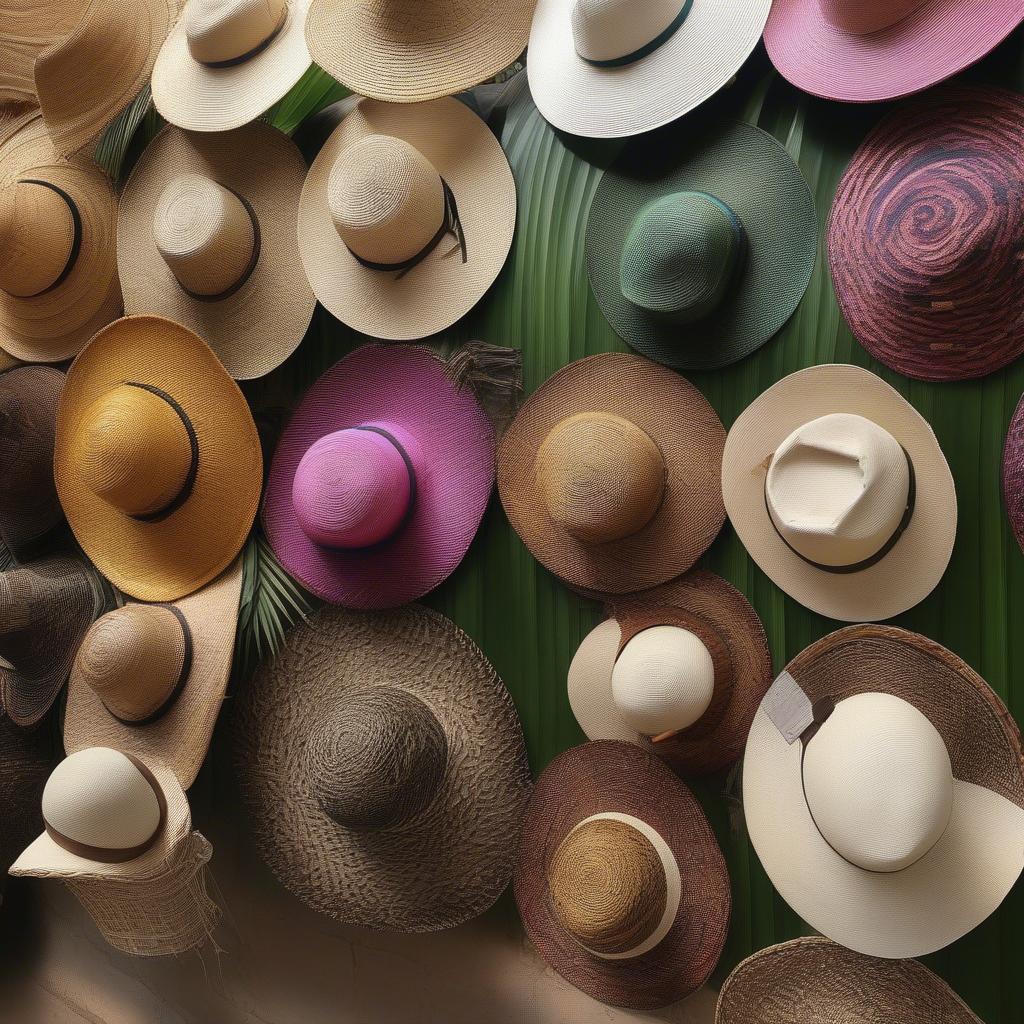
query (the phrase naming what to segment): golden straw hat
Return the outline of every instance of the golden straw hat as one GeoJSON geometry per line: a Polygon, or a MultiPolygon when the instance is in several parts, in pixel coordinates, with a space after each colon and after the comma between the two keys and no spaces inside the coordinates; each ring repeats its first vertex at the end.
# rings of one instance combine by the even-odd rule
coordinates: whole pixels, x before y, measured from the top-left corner
{"type": "Polygon", "coordinates": [[[58,493],[77,540],[104,574],[126,594],[144,601],[172,601],[191,593],[220,574],[238,554],[255,519],[262,483],[262,455],[258,435],[246,400],[210,348],[187,328],[159,316],[134,316],[121,319],[99,333],[70,367],[58,414],[54,467],[58,493]]]}
{"type": "Polygon", "coordinates": [[[318,300],[337,318],[362,333],[387,340],[417,340],[445,329],[465,315],[490,287],[508,257],[516,221],[516,188],[509,165],[497,139],[478,116],[456,99],[447,98],[407,107],[363,99],[332,133],[313,162],[303,188],[299,208],[299,245],[304,268],[318,300]]]}
{"type": "Polygon", "coordinates": [[[121,296],[117,275],[115,239],[118,202],[110,178],[86,158],[62,159],[55,150],[37,109],[7,107],[0,110],[0,347],[11,355],[28,362],[57,362],[75,355],[97,330],[121,313],[121,296]]]}
{"type": "Polygon", "coordinates": [[[109,746],[148,761],[160,760],[174,771],[183,789],[191,787],[205,757],[226,690],[231,668],[242,578],[241,559],[237,559],[219,578],[173,604],[129,603],[97,619],[84,638],[71,672],[64,724],[64,746],[68,754],[94,745],[109,746]]]}
{"type": "Polygon", "coordinates": [[[126,312],[159,314],[178,321],[205,339],[235,379],[256,378],[276,368],[300,343],[312,319],[316,301],[299,260],[296,224],[299,198],[307,167],[294,142],[269,124],[255,122],[234,131],[201,135],[166,126],[149,145],[135,166],[123,192],[118,219],[117,252],[126,312]]]}

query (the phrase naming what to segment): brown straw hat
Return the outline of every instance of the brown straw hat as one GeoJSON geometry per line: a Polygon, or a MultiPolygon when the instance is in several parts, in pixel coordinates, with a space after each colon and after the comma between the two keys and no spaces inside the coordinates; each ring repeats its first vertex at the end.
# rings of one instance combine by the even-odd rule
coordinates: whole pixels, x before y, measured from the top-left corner
{"type": "Polygon", "coordinates": [[[697,799],[658,758],[635,744],[599,740],[573,748],[557,756],[543,772],[528,805],[514,881],[515,895],[528,937],[548,964],[577,988],[606,1004],[646,1010],[662,1007],[685,997],[704,983],[718,962],[727,935],[731,905],[730,886],[725,861],[697,799]]]}
{"type": "Polygon", "coordinates": [[[588,357],[561,368],[527,399],[504,437],[498,454],[497,485],[508,518],[535,558],[570,585],[592,591],[617,594],[646,589],[686,572],[718,535],[725,518],[719,475],[726,432],[713,408],[694,386],[671,370],[635,355],[614,353],[588,357]]]}
{"type": "Polygon", "coordinates": [[[292,140],[266,123],[256,122],[233,131],[213,134],[189,133],[172,126],[165,127],[143,152],[123,191],[118,219],[117,254],[127,313],[154,313],[176,320],[205,339],[235,379],[258,378],[275,368],[297,348],[309,326],[316,302],[299,259],[296,220],[307,165],[292,140]]]}
{"type": "Polygon", "coordinates": [[[723,579],[705,570],[695,570],[652,590],[611,600],[606,607],[608,617],[586,636],[574,656],[568,671],[568,696],[574,715],[589,740],[612,739],[640,743],[682,774],[706,775],[731,765],[742,753],[751,722],[773,678],[771,657],[761,622],[743,595],[723,579]]]}
{"type": "MultiPolygon", "coordinates": [[[[299,248],[306,273],[318,300],[337,318],[362,333],[388,340],[416,340],[446,329],[467,313],[491,286],[508,257],[516,222],[516,189],[512,173],[497,138],[476,114],[456,99],[447,98],[408,107],[362,99],[322,146],[305,180],[299,206],[299,248]]],[[[352,25],[344,28],[350,46],[352,25]]]]}
{"type": "Polygon", "coordinates": [[[0,347],[16,358],[30,362],[57,362],[75,355],[97,330],[121,313],[121,295],[117,275],[115,243],[117,211],[116,193],[107,174],[83,156],[64,161],[55,150],[38,111],[27,108],[0,109],[0,347]]]}
{"type": "Polygon", "coordinates": [[[895,1024],[983,1024],[943,980],[914,959],[890,960],[861,955],[820,936],[809,936],[768,947],[741,962],[727,978],[721,990],[715,1020],[719,1024],[895,1024]]]}
{"type": "Polygon", "coordinates": [[[192,594],[172,604],[129,604],[110,612],[95,622],[84,638],[71,672],[64,725],[64,746],[68,754],[92,746],[109,746],[147,761],[161,761],[173,770],[184,790],[192,785],[206,754],[227,687],[232,660],[242,578],[241,559],[237,559],[219,578],[192,594]]]}
{"type": "Polygon", "coordinates": [[[262,455],[258,436],[247,401],[210,348],[198,336],[179,324],[154,315],[122,318],[99,333],[70,367],[58,415],[55,455],[57,492],[78,542],[108,579],[130,596],[147,601],[172,601],[191,593],[220,574],[238,554],[255,519],[262,483],[262,455]]]}
{"type": "Polygon", "coordinates": [[[0,721],[0,820],[3,824],[0,834],[0,905],[9,867],[23,849],[44,828],[39,805],[44,785],[55,757],[54,742],[50,729],[41,729],[26,731],[9,728],[6,723],[0,721]]]}
{"type": "Polygon", "coordinates": [[[530,779],[521,727],[512,701],[490,663],[466,635],[439,613],[413,603],[388,612],[368,613],[325,607],[290,632],[279,655],[259,669],[236,703],[236,764],[260,852],[282,884],[315,910],[343,921],[386,930],[421,932],[451,928],[489,909],[509,882],[530,779]]]}

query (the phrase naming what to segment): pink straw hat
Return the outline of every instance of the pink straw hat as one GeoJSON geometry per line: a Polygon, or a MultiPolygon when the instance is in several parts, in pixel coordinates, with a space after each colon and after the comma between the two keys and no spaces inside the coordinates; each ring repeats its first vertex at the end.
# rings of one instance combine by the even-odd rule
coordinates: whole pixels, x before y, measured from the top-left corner
{"type": "Polygon", "coordinates": [[[321,599],[353,608],[389,608],[417,599],[444,581],[462,560],[480,524],[494,481],[495,443],[493,428],[470,390],[461,390],[447,374],[444,363],[427,350],[403,346],[368,345],[343,358],[313,385],[282,434],[270,470],[263,512],[265,528],[272,546],[285,568],[321,599]]]}

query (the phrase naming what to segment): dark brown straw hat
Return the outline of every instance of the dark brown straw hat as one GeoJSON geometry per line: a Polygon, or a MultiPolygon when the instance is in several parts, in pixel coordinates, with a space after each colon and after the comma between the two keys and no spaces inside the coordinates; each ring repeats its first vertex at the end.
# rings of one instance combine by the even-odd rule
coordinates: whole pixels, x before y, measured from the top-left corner
{"type": "Polygon", "coordinates": [[[20,853],[42,830],[41,800],[43,789],[56,754],[50,731],[45,729],[25,731],[12,728],[9,722],[0,720],[0,839],[0,897],[6,882],[8,869],[20,853]]]}
{"type": "Polygon", "coordinates": [[[1010,523],[1019,546],[1024,552],[1024,397],[1016,408],[1010,423],[1004,445],[1002,467],[1002,482],[1004,501],[1010,523]]]}

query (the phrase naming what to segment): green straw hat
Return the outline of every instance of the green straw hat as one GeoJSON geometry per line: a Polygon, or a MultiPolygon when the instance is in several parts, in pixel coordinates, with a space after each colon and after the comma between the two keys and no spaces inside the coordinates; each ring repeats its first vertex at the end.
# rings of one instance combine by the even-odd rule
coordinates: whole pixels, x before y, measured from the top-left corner
{"type": "Polygon", "coordinates": [[[591,207],[586,240],[588,275],[603,314],[622,339],[644,356],[678,369],[714,369],[740,360],[768,341],[792,315],[808,284],[815,263],[817,230],[813,199],[802,174],[782,145],[764,131],[743,122],[726,122],[676,144],[661,138],[631,148],[602,176],[591,207]]]}

